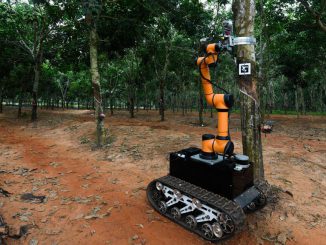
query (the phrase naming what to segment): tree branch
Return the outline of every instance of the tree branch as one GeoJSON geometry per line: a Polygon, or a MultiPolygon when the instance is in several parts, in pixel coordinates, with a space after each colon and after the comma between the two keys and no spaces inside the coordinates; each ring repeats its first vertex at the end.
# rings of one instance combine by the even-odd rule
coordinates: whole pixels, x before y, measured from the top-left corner
{"type": "Polygon", "coordinates": [[[317,20],[317,22],[322,31],[326,32],[326,24],[321,21],[320,18],[320,16],[317,20]]]}
{"type": "MultiPolygon", "coordinates": [[[[318,12],[313,9],[312,8],[307,1],[308,0],[298,0],[305,8],[316,20],[316,22],[320,28],[323,32],[326,32],[326,25],[321,19],[321,13],[318,12]]],[[[322,6],[322,12],[324,9],[325,5],[322,6]]]]}
{"type": "MultiPolygon", "coordinates": [[[[30,54],[33,60],[35,59],[34,50],[29,47],[23,37],[23,36],[20,31],[18,26],[15,26],[16,33],[17,33],[20,38],[21,39],[17,42],[21,45],[21,47],[24,49],[30,54]]],[[[13,13],[17,14],[17,12],[12,8],[11,1],[8,1],[8,6],[10,10],[13,13]]],[[[17,4],[16,2],[15,4],[17,4]]],[[[16,22],[15,23],[16,25],[16,22]]]]}
{"type": "MultiPolygon", "coordinates": [[[[33,51],[26,43],[23,39],[22,36],[20,40],[19,39],[19,44],[30,54],[33,59],[36,57],[34,57],[34,53],[33,51]]],[[[19,34],[19,32],[17,29],[17,33],[19,34]]]]}

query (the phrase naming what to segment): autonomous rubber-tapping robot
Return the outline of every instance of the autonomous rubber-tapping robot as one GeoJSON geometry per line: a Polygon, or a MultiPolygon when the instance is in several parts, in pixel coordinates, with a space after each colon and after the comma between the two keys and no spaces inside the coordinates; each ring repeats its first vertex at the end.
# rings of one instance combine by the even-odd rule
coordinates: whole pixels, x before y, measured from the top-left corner
{"type": "Polygon", "coordinates": [[[245,220],[245,212],[254,211],[266,204],[269,186],[265,181],[254,182],[253,175],[253,166],[248,156],[233,153],[234,147],[229,134],[229,110],[233,104],[233,97],[230,93],[220,94],[214,93],[213,86],[210,75],[210,67],[215,65],[221,52],[232,50],[233,46],[245,44],[249,45],[253,44],[254,39],[249,37],[242,37],[236,38],[232,36],[232,21],[223,22],[224,30],[223,37],[219,42],[209,44],[204,46],[204,56],[197,59],[196,63],[199,69],[203,89],[207,103],[217,109],[218,118],[217,135],[209,134],[202,135],[202,145],[201,149],[193,147],[170,153],[170,170],[168,175],[152,181],[147,188],[147,197],[154,209],[174,222],[195,233],[207,240],[214,242],[230,237],[244,226],[245,220]]]}

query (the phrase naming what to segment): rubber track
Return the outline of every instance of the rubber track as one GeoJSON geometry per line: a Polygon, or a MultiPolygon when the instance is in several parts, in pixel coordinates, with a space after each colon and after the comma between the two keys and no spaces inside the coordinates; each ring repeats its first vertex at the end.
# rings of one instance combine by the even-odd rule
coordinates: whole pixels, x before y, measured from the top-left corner
{"type": "MultiPolygon", "coordinates": [[[[155,209],[159,212],[157,205],[153,200],[150,192],[151,186],[155,185],[157,181],[162,183],[162,184],[174,189],[178,189],[181,193],[185,194],[190,197],[195,198],[214,209],[218,210],[229,215],[231,218],[235,226],[235,232],[242,230],[244,226],[246,217],[243,211],[240,206],[230,200],[208,191],[190,183],[169,175],[167,175],[151,182],[148,187],[147,195],[150,202],[155,209]]],[[[169,218],[173,221],[181,225],[187,229],[198,234],[203,238],[212,242],[216,242],[228,238],[234,234],[234,233],[224,235],[222,238],[208,239],[205,237],[199,229],[193,230],[188,227],[185,223],[178,220],[173,219],[173,217],[169,215],[169,213],[162,214],[169,218]]]]}

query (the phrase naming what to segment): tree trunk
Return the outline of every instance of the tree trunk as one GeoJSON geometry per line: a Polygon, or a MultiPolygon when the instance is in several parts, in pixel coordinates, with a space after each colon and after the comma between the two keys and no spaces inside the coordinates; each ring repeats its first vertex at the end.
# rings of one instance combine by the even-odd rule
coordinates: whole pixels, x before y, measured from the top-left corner
{"type": "Polygon", "coordinates": [[[301,114],[305,115],[306,113],[306,108],[304,96],[303,90],[301,86],[298,86],[298,88],[300,100],[301,114]]]}
{"type": "Polygon", "coordinates": [[[323,83],[321,83],[322,88],[320,92],[320,90],[318,90],[319,97],[318,101],[319,99],[319,111],[317,107],[317,111],[324,112],[326,107],[326,102],[325,104],[324,99],[326,96],[326,86],[325,82],[323,83]]]}
{"type": "Polygon", "coordinates": [[[132,95],[130,95],[129,98],[128,105],[128,109],[130,114],[130,118],[134,118],[134,99],[132,95]]]}
{"type": "Polygon", "coordinates": [[[160,92],[159,105],[159,109],[161,118],[161,122],[165,120],[164,110],[165,112],[165,107],[164,94],[165,84],[167,77],[167,71],[169,64],[170,46],[171,45],[166,45],[165,50],[166,51],[165,58],[165,62],[162,73],[162,77],[160,79],[160,92]]]}
{"type": "Polygon", "coordinates": [[[295,91],[295,106],[297,117],[298,119],[299,117],[299,108],[298,93],[298,86],[297,84],[295,91]]]}
{"type": "Polygon", "coordinates": [[[185,116],[185,100],[183,96],[182,101],[182,116],[185,116]]]}
{"type": "Polygon", "coordinates": [[[21,118],[22,112],[22,107],[23,93],[22,88],[19,95],[18,110],[17,117],[20,118],[21,118]]]}
{"type": "Polygon", "coordinates": [[[0,113],[3,113],[3,92],[4,88],[2,86],[0,89],[0,113]]]}
{"type": "Polygon", "coordinates": [[[94,94],[95,114],[96,123],[97,127],[96,134],[96,145],[99,147],[103,146],[105,142],[104,114],[103,112],[102,101],[100,81],[100,75],[98,69],[98,65],[97,42],[97,34],[95,26],[92,26],[90,32],[90,38],[89,42],[90,48],[90,59],[91,73],[92,85],[94,94]]]}
{"type": "Polygon", "coordinates": [[[38,105],[37,103],[39,82],[40,72],[40,66],[41,60],[37,60],[35,65],[34,66],[34,78],[32,94],[32,112],[31,119],[33,122],[37,120],[37,109],[38,105]]]}
{"type": "MultiPolygon", "coordinates": [[[[136,103],[135,101],[136,107],[136,112],[140,111],[139,110],[139,100],[138,100],[136,95],[136,103]]],[[[137,94],[137,92],[135,93],[137,94]]]]}
{"type": "Polygon", "coordinates": [[[160,81],[160,91],[159,106],[159,112],[161,117],[161,121],[164,121],[165,119],[164,110],[165,110],[164,106],[165,108],[164,101],[164,82],[162,78],[160,81]]]}
{"type": "Polygon", "coordinates": [[[113,106],[113,99],[111,94],[109,101],[110,103],[110,111],[111,117],[114,113],[113,106]]]}
{"type": "Polygon", "coordinates": [[[149,107],[148,104],[148,98],[147,89],[146,82],[144,86],[145,98],[145,103],[146,111],[148,112],[149,107]]]}
{"type": "MultiPolygon", "coordinates": [[[[237,49],[237,61],[238,65],[242,63],[251,63],[251,75],[242,75],[238,77],[241,95],[240,99],[241,99],[240,107],[241,115],[242,141],[244,154],[248,155],[254,166],[254,180],[264,179],[264,172],[262,150],[261,136],[260,127],[261,121],[259,109],[259,94],[256,70],[255,48],[254,45],[240,45],[237,49]]],[[[233,3],[233,8],[235,23],[236,36],[240,37],[245,36],[250,37],[254,35],[255,2],[254,0],[235,0],[233,3]]]]}
{"type": "Polygon", "coordinates": [[[284,104],[283,108],[285,112],[285,114],[287,114],[288,106],[288,95],[285,91],[284,96],[283,104],[284,104]]]}
{"type": "MultiPolygon", "coordinates": [[[[37,113],[38,91],[40,75],[41,66],[43,58],[43,37],[44,33],[42,31],[38,39],[35,34],[34,39],[34,50],[37,50],[35,54],[34,55],[34,77],[32,95],[32,110],[31,119],[34,123],[37,119],[37,113]],[[37,40],[39,40],[39,42],[37,46],[37,44],[37,40]],[[38,49],[36,49],[36,48],[38,45],[38,49]]],[[[34,28],[35,30],[37,24],[35,21],[34,24],[34,28]]],[[[36,30],[35,33],[36,35],[36,30]]]]}
{"type": "Polygon", "coordinates": [[[315,98],[313,89],[310,89],[309,92],[310,105],[308,109],[308,110],[312,111],[316,111],[317,107],[316,109],[316,103],[314,103],[315,99],[316,97],[317,99],[317,95],[315,98]]]}

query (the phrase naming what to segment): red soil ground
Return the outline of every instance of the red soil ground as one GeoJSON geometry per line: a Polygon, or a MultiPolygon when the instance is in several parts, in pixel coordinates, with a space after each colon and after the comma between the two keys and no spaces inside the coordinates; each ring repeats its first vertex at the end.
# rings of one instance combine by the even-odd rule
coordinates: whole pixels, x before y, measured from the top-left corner
{"type": "MultiPolygon", "coordinates": [[[[96,150],[92,147],[95,126],[91,111],[40,111],[40,117],[37,125],[31,124],[28,118],[16,120],[14,111],[5,108],[6,112],[0,115],[0,187],[12,193],[8,198],[0,194],[0,213],[8,224],[12,234],[18,233],[20,226],[30,224],[28,234],[18,240],[6,239],[7,244],[193,244],[210,244],[197,236],[187,231],[153,211],[146,199],[145,190],[148,183],[153,179],[168,174],[168,152],[191,146],[200,147],[201,133],[213,133],[216,122],[207,115],[205,128],[196,126],[196,115],[181,116],[168,113],[166,122],[159,122],[157,112],[138,112],[135,119],[129,119],[127,112],[119,112],[106,119],[106,125],[109,129],[110,143],[104,149],[96,150]],[[30,203],[22,201],[20,197],[24,193],[47,196],[45,203],[30,203]]],[[[288,116],[274,116],[270,119],[275,121],[274,133],[263,137],[264,158],[266,179],[278,190],[278,202],[270,204],[262,210],[247,216],[248,223],[244,231],[221,243],[233,245],[238,244],[326,244],[326,118],[307,116],[299,118],[288,116]]],[[[238,115],[232,115],[231,131],[237,152],[241,152],[240,128],[238,115]]]]}

